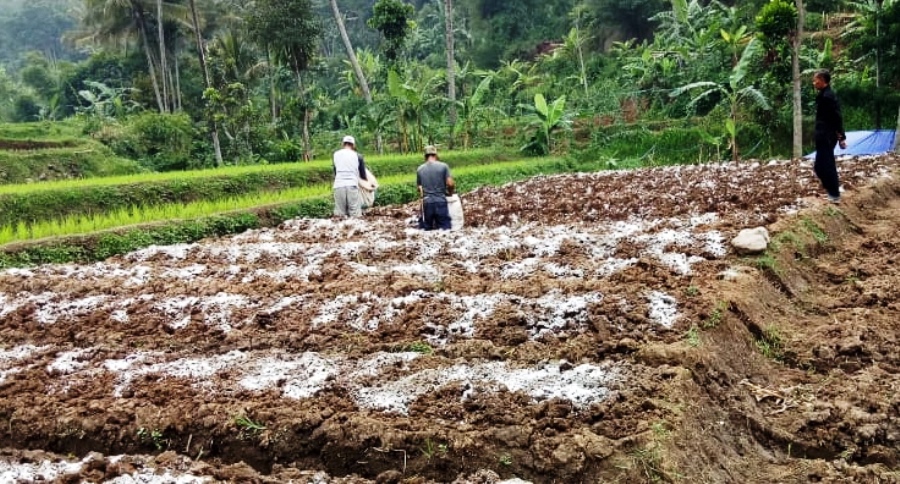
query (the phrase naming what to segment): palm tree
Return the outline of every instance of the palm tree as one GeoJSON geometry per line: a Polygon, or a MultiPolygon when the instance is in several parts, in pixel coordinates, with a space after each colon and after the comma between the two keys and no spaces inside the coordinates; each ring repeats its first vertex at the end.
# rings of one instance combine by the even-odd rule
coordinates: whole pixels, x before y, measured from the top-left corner
{"type": "MultiPolygon", "coordinates": [[[[213,88],[206,60],[204,41],[203,42],[199,19],[197,12],[195,0],[189,0],[192,18],[192,27],[195,33],[197,45],[199,63],[203,72],[206,89],[213,88]]],[[[216,166],[221,166],[224,164],[222,155],[217,123],[213,118],[211,121],[211,133],[216,161],[216,166]]]]}
{"type": "Polygon", "coordinates": [[[898,110],[898,114],[897,129],[895,135],[893,150],[895,153],[900,154],[900,110],[898,110]]]}
{"type": "MultiPolygon", "coordinates": [[[[444,0],[445,14],[445,31],[446,51],[447,69],[446,74],[448,86],[449,114],[449,122],[450,126],[455,126],[457,121],[456,100],[455,59],[453,22],[453,7],[452,0],[444,0]]],[[[453,148],[454,141],[451,128],[451,133],[449,147],[453,148]]]]}
{"type": "Polygon", "coordinates": [[[160,67],[162,82],[162,96],[164,100],[164,112],[168,112],[168,84],[166,80],[167,65],[166,58],[166,48],[164,32],[163,11],[163,4],[162,0],[156,0],[157,12],[158,42],[160,54],[160,67]]]}
{"type": "Polygon", "coordinates": [[[795,0],[798,16],[796,29],[792,38],[792,105],[793,110],[792,117],[792,126],[793,130],[792,143],[792,158],[796,160],[802,158],[802,99],[801,90],[802,84],[800,64],[800,53],[802,45],[803,31],[803,27],[805,19],[803,0],[795,0]]]}
{"type": "Polygon", "coordinates": [[[134,39],[139,39],[144,51],[148,65],[148,69],[159,111],[164,113],[165,107],[156,74],[156,68],[148,38],[148,25],[146,0],[85,0],[85,8],[81,22],[84,29],[74,35],[76,43],[95,43],[105,45],[115,45],[128,42],[134,39]]]}
{"type": "MultiPolygon", "coordinates": [[[[330,0],[333,15],[347,53],[348,59],[351,64],[353,71],[367,104],[371,105],[373,100],[367,80],[358,60],[344,24],[342,15],[338,7],[337,0],[330,0]]],[[[380,131],[376,135],[376,149],[380,154],[382,151],[382,137],[380,131]]]]}
{"type": "Polygon", "coordinates": [[[367,103],[372,104],[372,96],[365,76],[362,70],[344,25],[343,18],[337,4],[337,0],[330,0],[333,14],[337,26],[354,73],[367,103]]]}

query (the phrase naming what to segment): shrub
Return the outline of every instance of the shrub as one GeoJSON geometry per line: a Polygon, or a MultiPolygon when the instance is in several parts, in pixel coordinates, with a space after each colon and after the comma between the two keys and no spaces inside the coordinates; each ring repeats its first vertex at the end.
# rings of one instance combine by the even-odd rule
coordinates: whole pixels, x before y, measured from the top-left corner
{"type": "Polygon", "coordinates": [[[167,114],[147,112],[132,118],[126,122],[127,140],[120,146],[113,147],[123,151],[119,154],[138,159],[143,165],[157,171],[183,170],[189,168],[189,164],[195,131],[190,118],[185,114],[167,114]]]}
{"type": "Polygon", "coordinates": [[[17,122],[35,121],[38,119],[41,109],[41,107],[34,96],[30,94],[21,94],[14,99],[11,117],[12,121],[17,122]]]}

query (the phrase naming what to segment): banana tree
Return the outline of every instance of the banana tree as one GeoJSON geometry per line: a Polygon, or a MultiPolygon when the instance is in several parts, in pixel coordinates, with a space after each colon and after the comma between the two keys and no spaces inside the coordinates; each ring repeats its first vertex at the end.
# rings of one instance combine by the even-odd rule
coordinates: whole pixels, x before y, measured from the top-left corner
{"type": "Polygon", "coordinates": [[[526,117],[530,128],[535,130],[531,139],[521,150],[543,155],[552,153],[554,148],[551,136],[557,131],[570,129],[571,125],[570,115],[565,109],[566,97],[562,96],[548,104],[543,94],[539,93],[534,96],[534,106],[522,106],[529,113],[526,117]]]}
{"type": "Polygon", "coordinates": [[[461,129],[463,133],[463,148],[467,150],[470,146],[472,138],[477,130],[478,123],[490,113],[498,115],[502,115],[502,111],[485,103],[486,97],[489,92],[491,83],[494,78],[494,73],[488,73],[477,85],[470,95],[457,102],[459,109],[459,120],[453,129],[461,129]]]}
{"type": "Polygon", "coordinates": [[[770,106],[765,96],[752,85],[745,85],[748,69],[752,60],[757,54],[759,50],[759,42],[753,38],[744,50],[739,61],[733,68],[727,83],[719,83],[708,81],[694,82],[675,89],[670,93],[670,97],[676,97],[688,92],[704,89],[691,100],[689,105],[693,107],[700,101],[714,95],[720,95],[722,101],[727,102],[729,116],[726,120],[724,128],[730,138],[730,149],[731,147],[734,162],[741,160],[737,142],[737,133],[739,110],[745,103],[750,102],[765,110],[769,110],[770,106]]]}
{"type": "Polygon", "coordinates": [[[432,92],[435,86],[439,84],[442,74],[438,73],[426,74],[417,82],[413,79],[403,82],[395,69],[388,72],[388,91],[396,106],[396,117],[401,137],[401,150],[407,152],[421,150],[424,145],[423,141],[426,125],[435,114],[433,110],[439,100],[432,92]]]}

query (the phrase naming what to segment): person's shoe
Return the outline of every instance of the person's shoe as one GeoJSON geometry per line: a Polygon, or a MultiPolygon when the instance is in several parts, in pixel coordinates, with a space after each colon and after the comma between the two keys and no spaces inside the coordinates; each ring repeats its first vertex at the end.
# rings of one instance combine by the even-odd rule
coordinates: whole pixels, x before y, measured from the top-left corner
{"type": "Polygon", "coordinates": [[[840,196],[836,196],[828,195],[827,197],[828,201],[834,204],[838,204],[841,202],[841,198],[840,196]]]}

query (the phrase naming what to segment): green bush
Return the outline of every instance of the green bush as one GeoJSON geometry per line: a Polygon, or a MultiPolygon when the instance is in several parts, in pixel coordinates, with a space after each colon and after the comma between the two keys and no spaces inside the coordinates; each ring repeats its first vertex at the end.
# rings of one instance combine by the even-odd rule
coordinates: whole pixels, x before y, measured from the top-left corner
{"type": "Polygon", "coordinates": [[[146,112],[126,120],[124,127],[127,136],[121,143],[113,145],[120,155],[136,159],[143,165],[155,171],[183,170],[189,168],[193,141],[196,134],[190,118],[185,114],[167,114],[151,112],[146,112]]]}
{"type": "Polygon", "coordinates": [[[20,122],[37,121],[40,115],[41,107],[35,97],[30,94],[21,94],[14,99],[11,117],[13,122],[20,122]]]}

